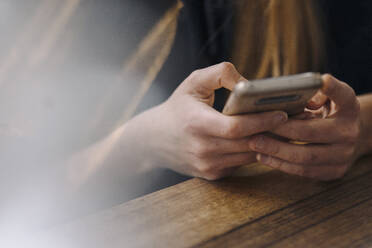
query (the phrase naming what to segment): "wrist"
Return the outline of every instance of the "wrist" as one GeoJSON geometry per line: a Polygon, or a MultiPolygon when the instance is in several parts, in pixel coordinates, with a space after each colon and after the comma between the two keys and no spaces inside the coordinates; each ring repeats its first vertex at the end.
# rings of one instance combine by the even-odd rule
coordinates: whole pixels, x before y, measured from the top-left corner
{"type": "Polygon", "coordinates": [[[140,114],[129,121],[124,125],[125,129],[121,138],[121,145],[123,161],[128,161],[135,170],[139,173],[145,172],[155,168],[162,164],[162,158],[160,150],[161,133],[162,131],[159,122],[161,115],[161,104],[140,114]]]}

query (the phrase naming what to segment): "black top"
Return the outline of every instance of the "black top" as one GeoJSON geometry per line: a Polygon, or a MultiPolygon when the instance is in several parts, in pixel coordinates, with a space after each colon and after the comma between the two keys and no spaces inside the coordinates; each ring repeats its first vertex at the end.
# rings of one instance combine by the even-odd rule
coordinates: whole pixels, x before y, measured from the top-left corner
{"type": "MultiPolygon", "coordinates": [[[[155,83],[163,89],[169,90],[169,95],[193,70],[225,61],[229,61],[231,42],[234,11],[229,0],[183,0],[185,6],[180,13],[178,31],[175,43],[171,54],[159,75],[155,83]]],[[[325,72],[328,72],[351,85],[358,94],[372,92],[372,1],[366,0],[352,1],[333,0],[319,1],[319,7],[325,27],[327,59],[325,72]]],[[[147,103],[147,106],[142,106],[141,110],[150,107],[152,103],[147,103]]],[[[165,99],[158,99],[153,104],[159,103],[165,99]]]]}
{"type": "MultiPolygon", "coordinates": [[[[160,72],[152,87],[156,87],[168,92],[161,98],[150,98],[154,89],[150,89],[146,99],[152,99],[141,106],[138,112],[164,101],[192,71],[224,61],[229,61],[233,34],[233,19],[234,13],[231,7],[231,0],[183,0],[185,7],[181,10],[175,43],[170,55],[163,68],[160,72]]],[[[319,8],[325,28],[327,59],[325,72],[331,73],[339,79],[346,82],[352,86],[357,94],[372,92],[372,1],[368,0],[351,1],[335,0],[319,1],[319,8]]],[[[172,184],[166,181],[173,177],[173,183],[184,179],[177,176],[174,172],[168,171],[166,175],[159,180],[163,186],[172,184]]],[[[220,90],[216,95],[215,108],[221,110],[226,96],[220,90]]]]}
{"type": "MultiPolygon", "coordinates": [[[[61,163],[51,166],[55,161],[66,158],[105,137],[116,127],[117,121],[122,115],[126,105],[132,100],[133,91],[137,88],[130,85],[139,83],[129,79],[118,82],[117,77],[121,71],[123,62],[132,55],[143,38],[165,12],[176,0],[88,0],[82,2],[61,32],[46,61],[38,69],[26,74],[28,65],[23,69],[18,64],[14,71],[15,76],[10,76],[11,81],[3,82],[0,98],[4,104],[0,104],[1,120],[0,126],[2,134],[1,141],[0,163],[7,170],[1,175],[23,174],[18,178],[34,178],[30,183],[31,188],[45,187],[43,175],[57,175],[58,167],[61,163]],[[9,130],[8,135],[3,130],[9,130]]],[[[163,102],[192,71],[230,59],[230,52],[234,12],[230,5],[231,0],[184,0],[185,7],[180,12],[178,29],[174,46],[169,57],[147,95],[138,112],[163,102]]],[[[328,66],[330,72],[353,87],[358,94],[372,91],[372,0],[349,1],[339,0],[319,0],[327,28],[329,61],[328,66]]],[[[9,1],[4,13],[7,19],[3,26],[4,32],[1,42],[3,50],[0,55],[3,56],[11,50],[19,36],[42,2],[41,0],[23,1],[9,1]]],[[[148,182],[142,193],[147,193],[178,182],[185,179],[169,171],[163,172],[158,170],[152,174],[135,180],[140,183],[148,182]]],[[[47,15],[52,19],[46,18],[42,26],[35,28],[35,34],[43,33],[53,24],[54,16],[47,15]]],[[[33,37],[30,47],[21,45],[21,56],[28,49],[32,52],[34,47],[39,47],[39,37],[33,37]]],[[[10,185],[17,190],[19,186],[25,188],[24,184],[13,184],[14,179],[10,185]]],[[[29,57],[19,57],[25,64],[29,62],[29,57]]],[[[116,198],[128,197],[127,192],[116,198]]],[[[115,197],[108,193],[106,197],[115,197]]],[[[7,195],[1,195],[5,200],[7,195]]]]}
{"type": "Polygon", "coordinates": [[[366,0],[352,1],[354,2],[346,1],[327,0],[329,1],[319,1],[322,10],[324,14],[328,43],[327,45],[329,61],[329,72],[333,74],[341,80],[346,82],[353,87],[357,94],[367,93],[372,91],[372,1],[366,0]]]}

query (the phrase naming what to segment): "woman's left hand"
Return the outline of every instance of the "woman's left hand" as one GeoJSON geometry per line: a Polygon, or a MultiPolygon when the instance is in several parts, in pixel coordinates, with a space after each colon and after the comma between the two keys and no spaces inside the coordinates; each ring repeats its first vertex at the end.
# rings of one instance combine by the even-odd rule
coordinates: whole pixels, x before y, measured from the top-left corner
{"type": "Polygon", "coordinates": [[[360,104],[352,88],[346,84],[327,74],[322,77],[324,85],[321,91],[322,95],[318,95],[317,99],[323,99],[317,108],[325,102],[324,99],[329,99],[330,112],[323,118],[299,119],[290,119],[283,125],[271,132],[289,140],[307,142],[304,145],[287,142],[262,134],[254,136],[250,141],[250,148],[257,153],[257,160],[263,164],[282,171],[288,173],[321,180],[334,180],[342,177],[359,155],[358,148],[361,130],[360,111],[360,104]]]}

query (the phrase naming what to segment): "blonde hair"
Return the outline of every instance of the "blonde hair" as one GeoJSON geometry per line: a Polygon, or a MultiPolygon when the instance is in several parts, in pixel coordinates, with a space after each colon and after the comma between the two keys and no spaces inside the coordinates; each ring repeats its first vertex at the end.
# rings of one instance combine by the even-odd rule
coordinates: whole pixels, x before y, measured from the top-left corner
{"type": "MultiPolygon", "coordinates": [[[[324,56],[322,34],[315,6],[314,1],[302,0],[237,0],[235,5],[237,12],[235,36],[233,50],[231,59],[240,73],[249,79],[292,74],[308,71],[316,71],[321,70],[324,56]]],[[[177,27],[177,20],[179,13],[183,6],[182,2],[178,0],[175,6],[169,9],[139,45],[139,47],[123,68],[123,72],[136,71],[144,72],[143,79],[139,86],[139,92],[134,97],[131,105],[127,109],[121,121],[126,121],[133,115],[138,105],[167,59],[174,41],[177,27]]]]}
{"type": "Polygon", "coordinates": [[[235,33],[235,38],[232,56],[232,60],[242,74],[248,78],[259,78],[292,74],[308,71],[317,71],[322,69],[323,55],[323,42],[319,19],[314,1],[300,0],[287,0],[283,1],[277,0],[241,0],[236,2],[237,14],[237,25],[235,33]]]}
{"type": "Polygon", "coordinates": [[[178,21],[177,20],[180,10],[183,6],[182,2],[179,1],[168,10],[142,41],[135,52],[124,65],[122,71],[122,76],[125,77],[131,74],[142,74],[140,81],[138,92],[133,97],[131,103],[127,107],[123,115],[119,121],[119,125],[130,119],[134,114],[138,106],[163,66],[170,53],[172,47],[175,39],[178,21]]]}

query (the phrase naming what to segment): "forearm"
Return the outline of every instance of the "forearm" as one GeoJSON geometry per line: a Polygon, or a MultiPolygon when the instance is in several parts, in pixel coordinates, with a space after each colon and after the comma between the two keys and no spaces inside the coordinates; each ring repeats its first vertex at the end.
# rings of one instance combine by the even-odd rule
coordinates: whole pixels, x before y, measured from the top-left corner
{"type": "Polygon", "coordinates": [[[89,181],[94,181],[94,185],[102,183],[108,186],[113,178],[122,178],[124,180],[132,177],[150,169],[153,166],[148,164],[155,159],[151,152],[149,147],[151,143],[151,125],[148,124],[146,118],[148,118],[147,113],[143,113],[127,123],[119,127],[107,136],[84,150],[77,153],[67,162],[67,178],[68,184],[76,190],[86,184],[90,184],[89,181]]]}
{"type": "Polygon", "coordinates": [[[63,216],[68,218],[98,209],[107,205],[124,201],[142,194],[150,182],[151,176],[149,162],[154,160],[154,156],[144,144],[150,143],[149,127],[145,128],[145,120],[136,120],[143,117],[139,116],[118,128],[101,140],[81,151],[77,153],[60,166],[62,169],[59,179],[57,192],[54,192],[58,201],[63,200],[57,207],[56,211],[63,211],[63,216]]]}
{"type": "Polygon", "coordinates": [[[361,111],[361,140],[359,148],[360,150],[360,156],[362,156],[368,154],[372,152],[372,94],[365,94],[367,95],[362,95],[358,97],[359,103],[360,101],[361,111]]]}

